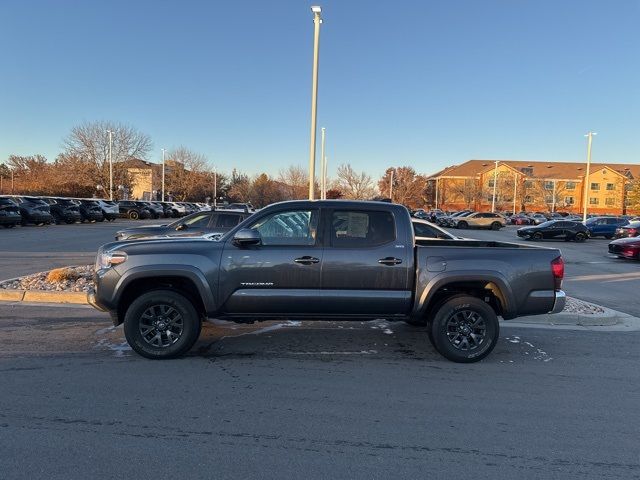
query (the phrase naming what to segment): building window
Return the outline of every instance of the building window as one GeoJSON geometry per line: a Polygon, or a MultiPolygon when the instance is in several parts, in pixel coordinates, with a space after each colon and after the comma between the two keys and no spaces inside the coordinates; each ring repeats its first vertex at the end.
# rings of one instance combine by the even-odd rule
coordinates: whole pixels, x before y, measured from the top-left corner
{"type": "Polygon", "coordinates": [[[591,187],[590,185],[591,190],[598,191],[600,190],[600,184],[598,183],[591,183],[591,187]]]}
{"type": "Polygon", "coordinates": [[[590,205],[598,205],[599,203],[599,199],[595,197],[591,197],[589,200],[590,205]]]}
{"type": "Polygon", "coordinates": [[[545,181],[544,184],[544,188],[547,190],[553,190],[554,188],[554,182],[552,181],[545,181]]]}
{"type": "Polygon", "coordinates": [[[567,196],[566,198],[565,196],[564,203],[567,205],[574,205],[575,201],[573,196],[567,196]]]}
{"type": "Polygon", "coordinates": [[[611,183],[607,183],[606,188],[606,190],[611,191],[615,190],[615,184],[611,183]]]}
{"type": "Polygon", "coordinates": [[[493,188],[494,186],[494,182],[493,178],[489,180],[488,184],[489,188],[493,188]]]}
{"type": "Polygon", "coordinates": [[[575,190],[576,186],[576,182],[566,182],[565,186],[566,190],[575,190]]]}
{"type": "Polygon", "coordinates": [[[546,196],[545,199],[545,203],[550,204],[554,203],[553,202],[553,200],[552,196],[546,196]]]}
{"type": "Polygon", "coordinates": [[[525,200],[524,198],[525,203],[532,203],[533,201],[532,197],[529,195],[525,196],[525,200]]]}
{"type": "Polygon", "coordinates": [[[527,188],[532,188],[533,186],[533,181],[531,180],[526,180],[524,183],[524,187],[527,188]]]}
{"type": "Polygon", "coordinates": [[[521,172],[526,175],[528,176],[532,176],[533,174],[533,168],[529,167],[523,167],[522,169],[521,167],[521,172]]]}
{"type": "Polygon", "coordinates": [[[606,198],[605,200],[605,204],[608,206],[614,206],[615,204],[616,203],[614,198],[606,198]]]}

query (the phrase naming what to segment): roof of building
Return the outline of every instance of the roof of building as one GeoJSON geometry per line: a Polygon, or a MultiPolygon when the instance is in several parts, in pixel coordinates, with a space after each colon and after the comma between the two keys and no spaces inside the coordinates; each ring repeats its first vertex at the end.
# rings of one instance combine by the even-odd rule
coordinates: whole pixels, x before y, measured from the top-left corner
{"type": "MultiPolygon", "coordinates": [[[[499,164],[507,165],[529,178],[575,180],[579,180],[585,176],[586,163],[567,162],[524,161],[514,160],[498,160],[499,164]]],[[[474,177],[494,169],[496,160],[470,160],[460,165],[448,167],[428,177],[430,178],[441,177],[474,177]]],[[[633,179],[640,178],[640,165],[608,163],[591,163],[591,171],[593,172],[606,167],[620,174],[633,179]]]]}

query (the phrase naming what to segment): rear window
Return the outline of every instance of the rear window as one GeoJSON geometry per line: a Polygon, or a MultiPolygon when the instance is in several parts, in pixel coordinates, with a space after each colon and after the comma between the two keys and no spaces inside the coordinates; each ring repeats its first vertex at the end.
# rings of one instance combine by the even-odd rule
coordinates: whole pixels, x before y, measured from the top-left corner
{"type": "Polygon", "coordinates": [[[372,247],[386,244],[395,240],[395,224],[393,215],[389,212],[385,211],[335,211],[332,216],[331,227],[331,245],[334,247],[348,247],[353,248],[372,247]]]}

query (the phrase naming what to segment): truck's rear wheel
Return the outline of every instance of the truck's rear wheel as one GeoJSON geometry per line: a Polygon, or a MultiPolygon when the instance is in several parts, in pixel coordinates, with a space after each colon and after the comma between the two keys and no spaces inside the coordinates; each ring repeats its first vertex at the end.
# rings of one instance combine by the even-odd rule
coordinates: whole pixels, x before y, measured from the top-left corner
{"type": "Polygon", "coordinates": [[[156,359],[165,359],[177,357],[189,351],[200,335],[201,323],[197,310],[189,299],[177,292],[170,290],[155,290],[143,294],[130,305],[125,314],[124,323],[124,330],[127,341],[134,351],[147,358],[156,359]]]}
{"type": "Polygon", "coordinates": [[[462,363],[469,363],[478,361],[486,357],[493,349],[499,337],[499,322],[493,309],[486,303],[475,297],[464,295],[458,295],[450,298],[441,304],[435,313],[431,325],[431,340],[435,348],[446,358],[452,361],[462,363]]]}

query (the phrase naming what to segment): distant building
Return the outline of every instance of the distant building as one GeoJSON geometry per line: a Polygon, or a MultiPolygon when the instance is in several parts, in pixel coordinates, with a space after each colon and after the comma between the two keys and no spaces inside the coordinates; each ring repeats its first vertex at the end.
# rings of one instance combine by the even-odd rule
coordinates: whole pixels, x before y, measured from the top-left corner
{"type": "MultiPolygon", "coordinates": [[[[151,200],[156,201],[161,199],[162,179],[162,164],[153,163],[139,159],[131,159],[124,162],[131,177],[132,181],[132,187],[128,198],[148,201],[151,200]]],[[[167,160],[165,164],[165,175],[168,175],[172,168],[182,168],[182,165],[172,160],[167,160]]],[[[165,192],[165,200],[168,200],[168,192],[165,192]]]]}
{"type": "MultiPolygon", "coordinates": [[[[496,188],[496,211],[562,211],[572,213],[582,213],[586,170],[586,163],[499,160],[496,168],[496,160],[470,160],[462,164],[448,167],[428,177],[428,199],[431,206],[445,210],[459,210],[467,208],[479,211],[490,211],[492,206],[495,176],[497,177],[496,188]]],[[[637,208],[631,211],[627,195],[634,181],[640,180],[640,165],[591,163],[588,181],[587,197],[589,213],[606,214],[640,214],[637,208]]]]}

